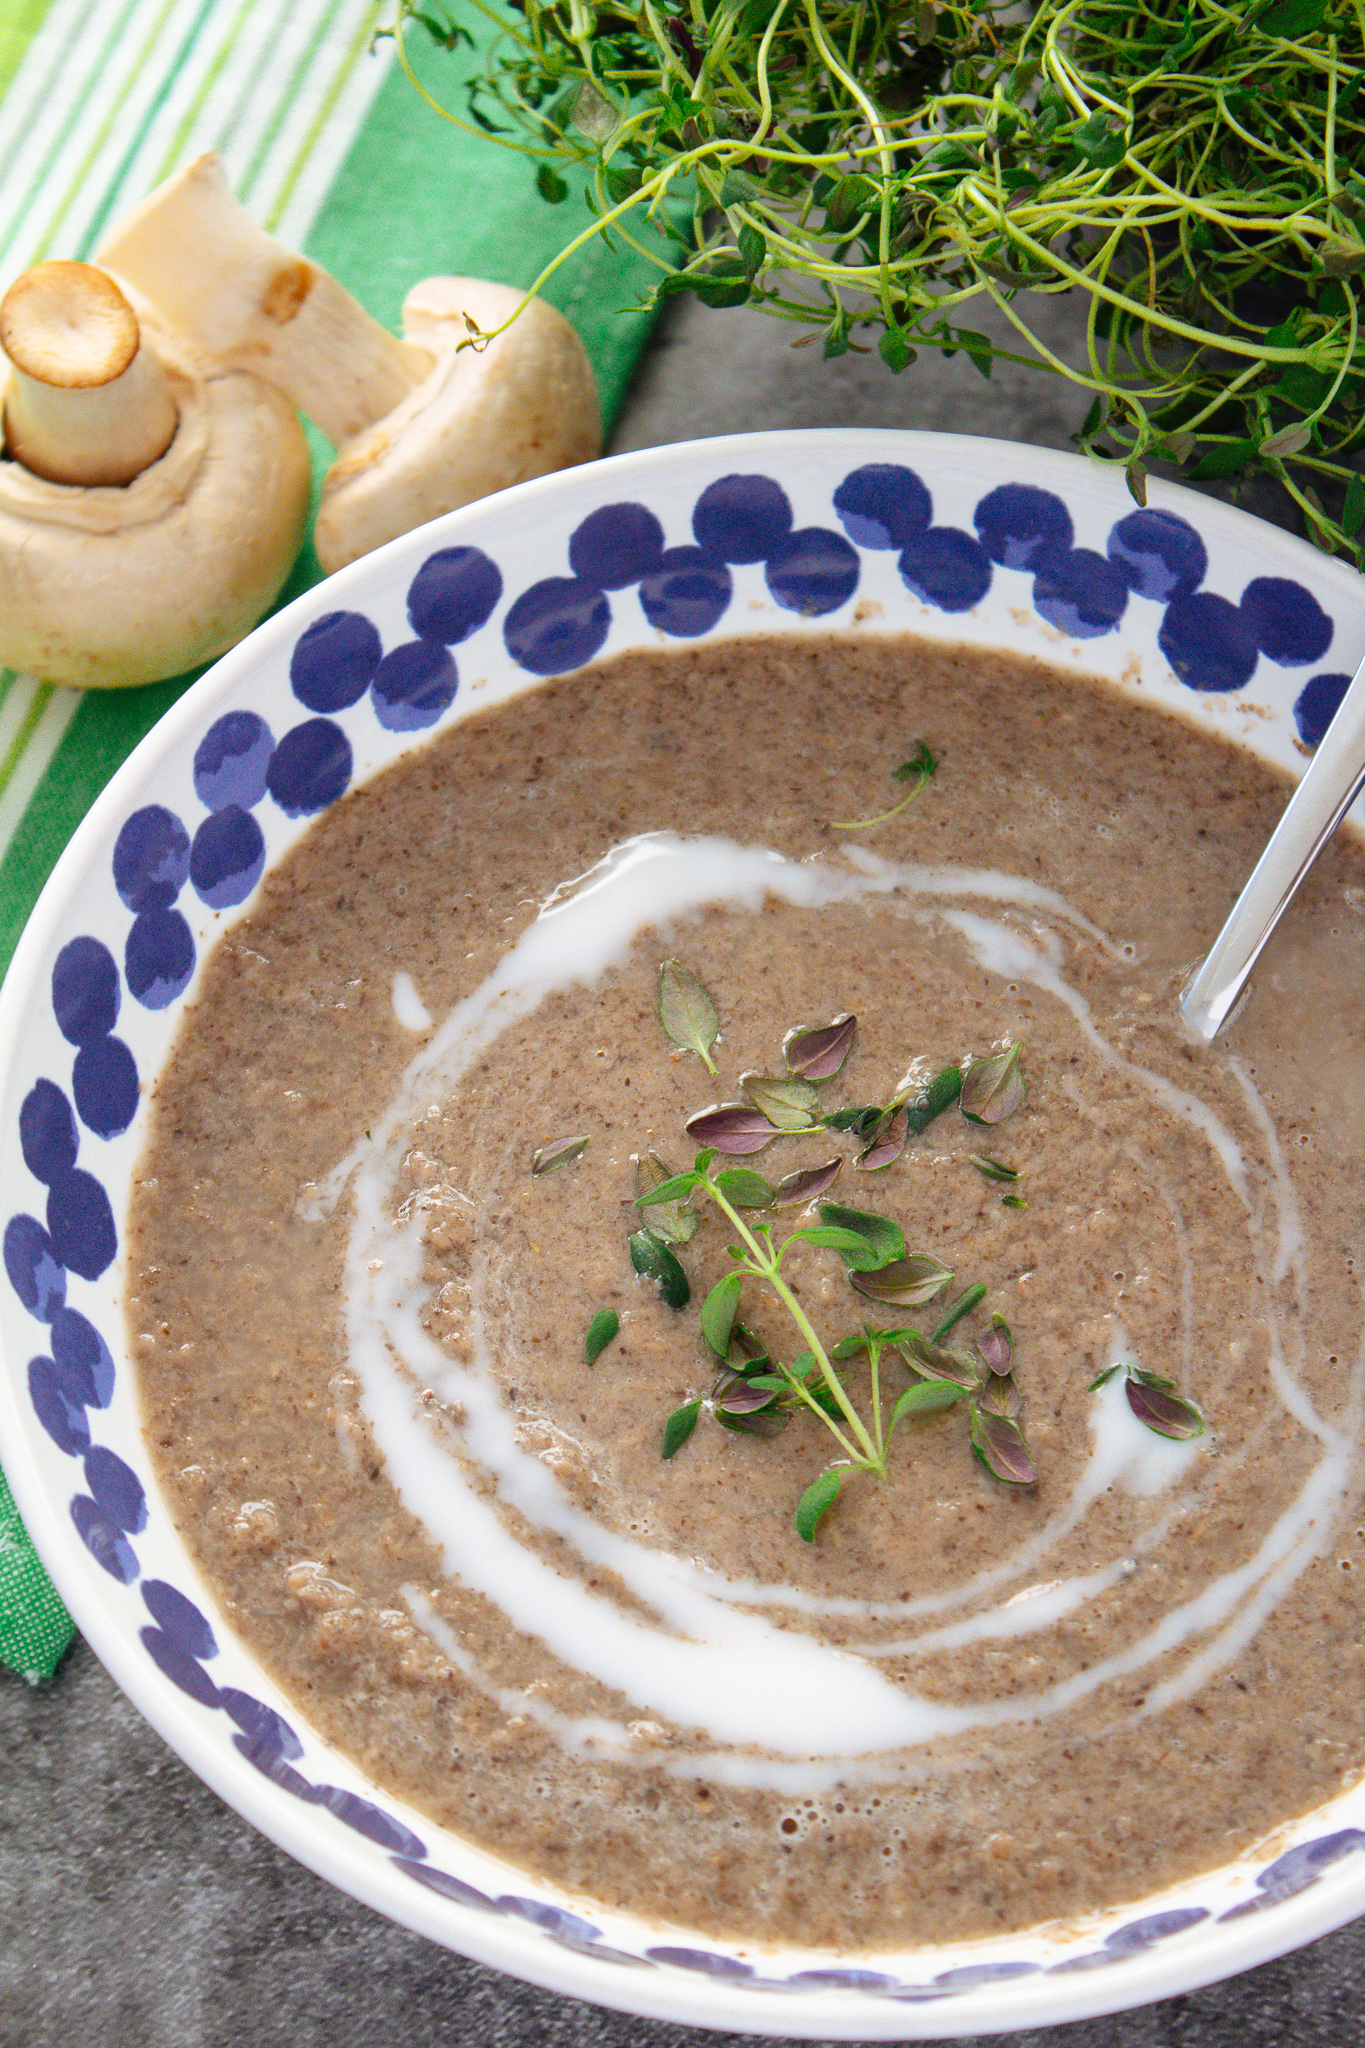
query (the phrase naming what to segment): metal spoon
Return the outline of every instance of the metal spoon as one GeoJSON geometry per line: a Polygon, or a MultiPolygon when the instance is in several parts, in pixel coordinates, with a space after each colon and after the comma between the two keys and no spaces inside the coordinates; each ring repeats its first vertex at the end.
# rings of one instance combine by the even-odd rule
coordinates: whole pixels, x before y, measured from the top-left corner
{"type": "Polygon", "coordinates": [[[1211,950],[1182,997],[1181,1010],[1186,1022],[1209,1043],[1226,1021],[1264,945],[1322,849],[1365,786],[1365,664],[1362,660],[1326,733],[1211,950]]]}

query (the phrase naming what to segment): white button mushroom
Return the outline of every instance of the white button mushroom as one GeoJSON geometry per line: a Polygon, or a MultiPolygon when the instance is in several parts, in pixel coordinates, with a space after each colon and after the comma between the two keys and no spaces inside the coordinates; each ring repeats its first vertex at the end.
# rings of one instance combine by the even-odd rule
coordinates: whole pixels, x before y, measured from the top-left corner
{"type": "Polygon", "coordinates": [[[40,264],[17,280],[0,304],[0,344],[13,366],[4,406],[5,444],[10,455],[35,475],[66,484],[126,484],[165,452],[176,432],[177,414],[165,370],[151,351],[141,347],[139,326],[131,306],[110,277],[88,264],[59,261],[40,264]]]}
{"type": "Polygon", "coordinates": [[[497,328],[521,304],[522,294],[506,286],[463,278],[435,278],[417,286],[404,302],[402,342],[378,325],[324,270],[289,251],[256,225],[231,194],[218,159],[207,155],[166,182],[111,234],[99,260],[131,281],[204,351],[267,378],[306,412],[339,449],[325,482],[315,536],[319,559],[329,572],[439,514],[514,483],[591,459],[601,450],[600,412],[590,362],[568,321],[541,301],[530,301],[507,331],[479,347],[460,347],[475,332],[497,328]]]}
{"type": "Polygon", "coordinates": [[[178,674],[221,653],[248,632],[279,591],[306,531],[310,481],[307,446],[296,416],[276,391],[244,372],[204,364],[133,289],[91,265],[60,262],[40,265],[16,281],[0,304],[0,342],[12,365],[4,393],[5,459],[0,460],[0,662],[53,683],[101,686],[136,684],[178,674]]]}

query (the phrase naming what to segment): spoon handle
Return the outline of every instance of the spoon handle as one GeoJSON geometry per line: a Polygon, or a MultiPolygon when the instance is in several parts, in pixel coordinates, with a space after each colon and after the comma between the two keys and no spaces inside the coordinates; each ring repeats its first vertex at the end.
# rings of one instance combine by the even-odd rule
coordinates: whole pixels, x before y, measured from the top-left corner
{"type": "Polygon", "coordinates": [[[1210,1043],[1225,1022],[1269,936],[1322,849],[1365,785],[1365,663],[1362,659],[1324,737],[1208,955],[1182,997],[1181,1010],[1186,1022],[1210,1043]]]}

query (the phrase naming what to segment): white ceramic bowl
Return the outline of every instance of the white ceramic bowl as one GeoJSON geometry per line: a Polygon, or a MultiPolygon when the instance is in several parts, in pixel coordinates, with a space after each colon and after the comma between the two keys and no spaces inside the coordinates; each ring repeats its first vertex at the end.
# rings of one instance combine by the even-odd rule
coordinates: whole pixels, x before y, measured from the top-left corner
{"type": "Polygon", "coordinates": [[[0,1447],[26,1525],[80,1628],[129,1697],[196,1772],[283,1848],[355,1896],[436,1941],[549,1987],[654,2017],[739,2031],[868,2040],[988,2033],[1094,2015],[1189,1989],[1281,1954],[1365,1910],[1365,1786],[1283,1830],[1262,1854],[1084,1924],[868,1959],[696,1940],[559,1894],[399,1806],[314,1735],[221,1620],[160,1499],[141,1440],[122,1312],[124,1222],[148,1098],[204,954],[321,807],[446,723],[595,655],[711,635],[905,632],[1037,654],[1060,668],[1095,673],[1296,772],[1365,649],[1365,581],[1277,530],[1184,491],[1153,484],[1151,509],[1138,514],[1119,480],[1078,459],[1004,443],[918,434],[789,432],[704,442],[629,455],[531,483],[438,521],[348,568],[265,624],[185,695],[113,779],[62,858],[23,936],[0,1001],[0,1164],[8,1283],[0,1287],[0,1447]],[[21,1141],[20,1110],[41,1077],[69,1108],[21,1141]],[[338,612],[324,663],[308,630],[338,612]]]}

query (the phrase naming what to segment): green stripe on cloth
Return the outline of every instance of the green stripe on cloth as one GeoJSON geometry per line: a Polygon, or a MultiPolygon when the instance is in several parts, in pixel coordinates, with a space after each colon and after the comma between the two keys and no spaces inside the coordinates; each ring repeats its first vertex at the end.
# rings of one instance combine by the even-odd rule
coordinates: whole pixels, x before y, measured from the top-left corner
{"type": "MultiPolygon", "coordinates": [[[[383,323],[397,330],[403,296],[420,278],[441,273],[469,274],[526,287],[592,217],[581,199],[550,208],[536,195],[532,162],[441,118],[395,65],[390,67],[306,237],[306,252],[336,275],[383,323]]],[[[7,965],[24,922],[62,848],[115,769],[192,680],[194,674],[132,691],[89,692],[81,699],[0,861],[0,970],[7,965]]],[[[545,296],[573,321],[595,364],[607,427],[616,414],[651,324],[648,315],[616,311],[639,300],[656,273],[642,257],[592,240],[552,278],[545,296]]],[[[0,1478],[0,1660],[32,1677],[50,1672],[70,1637],[69,1625],[22,1532],[0,1478]]],[[[250,164],[250,207],[273,226],[306,169],[308,154],[326,140],[327,118],[355,65],[369,63],[359,36],[340,64],[334,49],[324,87],[321,56],[313,73],[317,109],[298,149],[266,190],[259,174],[292,95],[282,93],[250,164]]],[[[216,0],[216,7],[195,9],[179,35],[158,46],[155,104],[161,106],[191,47],[212,30],[215,69],[222,65],[225,40],[251,12],[240,0],[216,0]]],[[[118,189],[152,118],[145,95],[140,113],[112,121],[119,142],[116,171],[87,219],[117,218],[140,194],[118,189]]],[[[461,65],[418,37],[410,54],[429,93],[448,106],[459,107],[461,65]]],[[[201,132],[191,117],[176,130],[178,163],[223,140],[201,132]]],[[[280,598],[283,604],[321,578],[310,544],[280,598]]],[[[327,445],[311,432],[316,483],[331,457],[327,445]]],[[[118,12],[113,0],[92,10],[107,23],[118,12]]],[[[57,236],[52,253],[71,254],[57,236]]],[[[33,0],[28,10],[36,20],[44,10],[33,0]]]]}
{"type": "Polygon", "coordinates": [[[7,90],[17,68],[50,9],[53,0],[7,0],[7,6],[0,14],[0,98],[7,90]]]}
{"type": "Polygon", "coordinates": [[[51,1677],[74,1636],[74,1628],[49,1580],[38,1564],[16,1510],[2,1471],[0,1471],[0,1662],[31,1683],[51,1677]]]}

